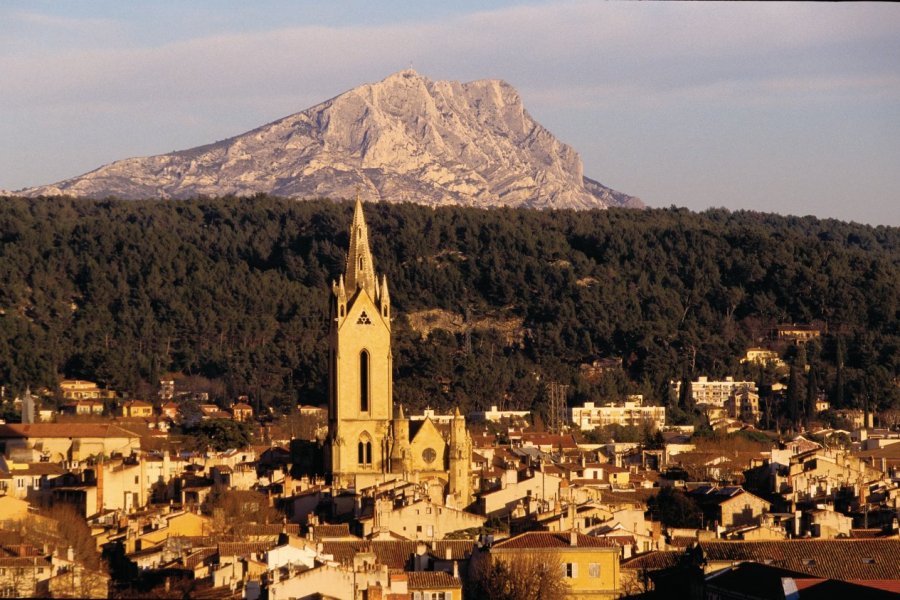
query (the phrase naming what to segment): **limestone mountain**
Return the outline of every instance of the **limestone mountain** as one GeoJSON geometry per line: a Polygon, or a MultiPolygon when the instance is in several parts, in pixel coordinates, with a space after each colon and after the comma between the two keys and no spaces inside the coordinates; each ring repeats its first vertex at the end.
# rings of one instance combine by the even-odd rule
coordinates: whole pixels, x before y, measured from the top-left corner
{"type": "Polygon", "coordinates": [[[358,188],[368,199],[395,202],[409,201],[429,205],[512,206],[585,209],[612,206],[643,206],[639,199],[614,191],[583,175],[582,161],[574,149],[558,140],[526,112],[517,90],[501,80],[483,80],[466,83],[430,80],[407,69],[374,84],[363,85],[313,107],[229,139],[191,149],[156,156],[124,159],[59,183],[20,191],[25,196],[69,194],[76,197],[177,198],[265,193],[289,197],[352,197],[358,188]]]}

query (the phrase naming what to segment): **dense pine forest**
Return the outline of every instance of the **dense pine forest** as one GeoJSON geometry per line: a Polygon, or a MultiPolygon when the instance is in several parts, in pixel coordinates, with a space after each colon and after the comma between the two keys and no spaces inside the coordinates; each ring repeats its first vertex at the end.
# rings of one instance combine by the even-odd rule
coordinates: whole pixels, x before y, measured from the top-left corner
{"type": "MultiPolygon", "coordinates": [[[[413,407],[542,407],[547,382],[570,383],[570,402],[638,392],[657,403],[678,403],[667,390],[668,381],[699,375],[749,377],[764,383],[785,375],[739,363],[748,348],[767,343],[777,323],[818,323],[827,334],[806,348],[779,347],[788,361],[816,374],[805,382],[841,406],[900,407],[900,229],[715,209],[699,214],[680,209],[569,212],[373,204],[365,206],[377,271],[388,275],[394,312],[395,399],[413,407]],[[609,357],[621,359],[622,370],[588,383],[578,365],[609,357]],[[458,327],[414,328],[411,318],[433,308],[455,316],[458,327]]],[[[94,201],[67,199],[4,199],[0,205],[0,378],[8,396],[29,386],[54,388],[60,377],[91,379],[131,397],[153,397],[154,383],[166,373],[179,373],[225,401],[246,393],[256,405],[284,411],[298,402],[315,405],[325,400],[329,283],[343,271],[352,205],[324,200],[303,202],[260,196],[182,201],[94,201]]]]}

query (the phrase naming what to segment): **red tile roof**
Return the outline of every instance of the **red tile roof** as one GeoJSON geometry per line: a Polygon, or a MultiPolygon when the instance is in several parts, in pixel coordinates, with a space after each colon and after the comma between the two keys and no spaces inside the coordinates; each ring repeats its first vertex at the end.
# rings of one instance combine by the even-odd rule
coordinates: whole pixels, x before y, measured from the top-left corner
{"type": "Polygon", "coordinates": [[[434,572],[424,571],[407,572],[408,582],[408,588],[412,590],[441,589],[461,589],[461,581],[458,577],[454,577],[445,572],[439,571],[434,572]]]}
{"type": "MultiPolygon", "coordinates": [[[[570,532],[527,532],[493,544],[493,549],[519,549],[542,548],[562,548],[571,547],[570,532]]],[[[574,547],[584,548],[589,547],[597,548],[602,547],[618,547],[612,540],[576,533],[576,543],[574,547]]]]}
{"type": "Polygon", "coordinates": [[[634,557],[621,563],[621,569],[654,570],[662,570],[677,565],[684,555],[684,551],[679,550],[675,551],[654,551],[634,557]]]}
{"type": "MultiPolygon", "coordinates": [[[[387,566],[391,569],[404,570],[417,549],[417,542],[409,541],[375,540],[371,541],[361,540],[331,540],[323,542],[323,553],[333,555],[335,560],[339,562],[351,561],[357,552],[373,552],[376,556],[378,562],[387,566]]],[[[434,555],[444,558],[448,548],[452,560],[462,560],[468,558],[474,548],[474,542],[462,540],[441,540],[429,544],[429,548],[434,555]]]]}
{"type": "Polygon", "coordinates": [[[799,540],[756,541],[700,541],[699,545],[707,561],[730,562],[749,561],[771,565],[824,578],[847,580],[852,579],[900,579],[900,542],[894,539],[864,539],[860,540],[846,539],[805,539],[799,540]]]}
{"type": "Polygon", "coordinates": [[[138,435],[112,424],[80,423],[37,423],[33,424],[0,424],[0,439],[9,438],[36,438],[40,437],[53,438],[64,438],[97,437],[101,438],[120,437],[138,438],[138,435]]]}

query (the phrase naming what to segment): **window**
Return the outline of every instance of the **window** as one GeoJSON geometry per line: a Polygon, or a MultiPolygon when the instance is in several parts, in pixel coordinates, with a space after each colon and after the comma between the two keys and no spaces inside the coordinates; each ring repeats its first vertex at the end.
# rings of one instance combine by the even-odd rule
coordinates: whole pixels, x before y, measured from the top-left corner
{"type": "Polygon", "coordinates": [[[364,412],[368,412],[369,408],[369,353],[364,349],[360,354],[360,364],[359,368],[360,380],[360,411],[364,412]]]}
{"type": "Polygon", "coordinates": [[[364,433],[362,438],[358,443],[358,465],[371,465],[372,461],[372,443],[368,438],[368,434],[364,433]]]}
{"type": "Polygon", "coordinates": [[[563,566],[563,573],[564,577],[569,578],[577,578],[577,563],[565,563],[561,566],[563,566]]]}
{"type": "Polygon", "coordinates": [[[600,567],[599,563],[589,563],[589,576],[593,578],[600,578],[600,567]]]}

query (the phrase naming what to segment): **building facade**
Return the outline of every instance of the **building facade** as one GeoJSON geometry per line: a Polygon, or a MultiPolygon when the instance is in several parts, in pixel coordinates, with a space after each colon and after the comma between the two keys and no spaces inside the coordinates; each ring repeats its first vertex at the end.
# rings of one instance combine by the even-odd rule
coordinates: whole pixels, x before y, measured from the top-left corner
{"type": "Polygon", "coordinates": [[[648,425],[658,430],[665,426],[665,407],[659,406],[643,406],[641,396],[634,396],[620,404],[609,403],[602,406],[597,406],[592,402],[586,402],[582,407],[571,407],[570,412],[571,421],[583,431],[601,428],[609,425],[636,426],[648,425]]]}

